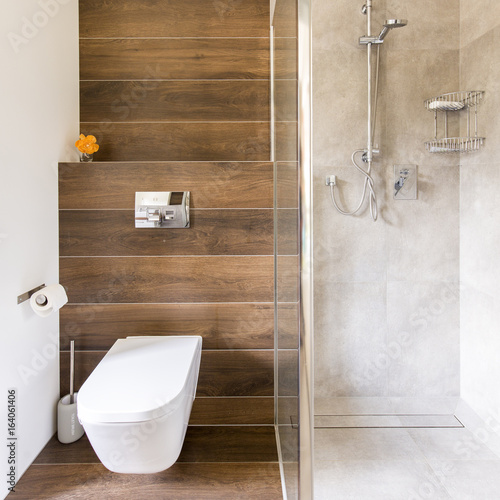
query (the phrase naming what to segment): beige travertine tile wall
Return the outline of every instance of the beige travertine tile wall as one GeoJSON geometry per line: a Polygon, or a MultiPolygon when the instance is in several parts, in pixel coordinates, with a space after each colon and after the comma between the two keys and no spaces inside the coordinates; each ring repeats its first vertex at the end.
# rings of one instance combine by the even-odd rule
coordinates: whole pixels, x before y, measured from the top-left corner
{"type": "Polygon", "coordinates": [[[498,118],[500,109],[500,2],[493,0],[461,0],[461,86],[466,90],[485,90],[484,99],[478,110],[479,135],[487,138],[480,152],[461,156],[461,209],[460,214],[461,246],[461,363],[462,367],[461,388],[462,396],[470,406],[491,424],[500,421],[500,392],[499,388],[500,372],[500,319],[498,315],[500,308],[500,266],[498,258],[500,247],[500,218],[499,213],[500,161],[498,153],[500,146],[500,122],[498,118]]]}
{"type": "MultiPolygon", "coordinates": [[[[340,200],[350,208],[359,200],[363,179],[350,164],[351,152],[366,145],[366,49],[358,44],[359,37],[366,34],[366,18],[361,13],[362,0],[313,0],[314,215],[315,275],[315,391],[318,398],[352,396],[403,397],[432,397],[457,396],[459,392],[459,155],[431,155],[425,151],[424,142],[434,135],[433,115],[422,106],[425,99],[459,89],[459,0],[436,0],[373,0],[373,33],[378,33],[385,18],[408,18],[408,26],[390,32],[381,48],[379,105],[375,141],[381,151],[373,167],[380,212],[379,220],[374,224],[367,210],[357,217],[340,216],[332,206],[324,176],[335,173],[342,193],[340,200]],[[416,201],[393,201],[394,164],[418,164],[419,174],[419,193],[416,201]]],[[[458,128],[456,119],[449,126],[458,128]]]]}

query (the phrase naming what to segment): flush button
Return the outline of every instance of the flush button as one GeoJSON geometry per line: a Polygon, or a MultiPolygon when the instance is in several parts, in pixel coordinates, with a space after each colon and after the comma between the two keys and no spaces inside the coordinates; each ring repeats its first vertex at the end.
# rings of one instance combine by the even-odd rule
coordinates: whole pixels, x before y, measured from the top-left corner
{"type": "Polygon", "coordinates": [[[190,227],[189,209],[190,201],[190,192],[136,192],[135,203],[135,228],[186,228],[190,227]]]}

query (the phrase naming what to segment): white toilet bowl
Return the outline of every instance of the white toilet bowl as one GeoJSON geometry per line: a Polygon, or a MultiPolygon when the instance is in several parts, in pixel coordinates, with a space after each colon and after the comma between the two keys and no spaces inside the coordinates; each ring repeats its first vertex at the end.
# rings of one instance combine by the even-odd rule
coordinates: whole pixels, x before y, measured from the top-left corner
{"type": "Polygon", "coordinates": [[[166,469],[175,463],[181,451],[196,390],[200,363],[202,338],[198,336],[144,337],[118,339],[79,390],[78,417],[96,454],[106,468],[114,472],[127,473],[155,473],[166,469]]]}

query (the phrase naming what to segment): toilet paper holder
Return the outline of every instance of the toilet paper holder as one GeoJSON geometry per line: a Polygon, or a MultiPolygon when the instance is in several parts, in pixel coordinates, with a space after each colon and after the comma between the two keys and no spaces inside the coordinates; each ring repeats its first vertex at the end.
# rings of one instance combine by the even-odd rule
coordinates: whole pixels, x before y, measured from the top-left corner
{"type": "Polygon", "coordinates": [[[38,291],[46,286],[44,283],[41,285],[36,287],[29,291],[22,294],[17,297],[17,303],[18,305],[30,299],[32,295],[36,293],[38,291]]]}

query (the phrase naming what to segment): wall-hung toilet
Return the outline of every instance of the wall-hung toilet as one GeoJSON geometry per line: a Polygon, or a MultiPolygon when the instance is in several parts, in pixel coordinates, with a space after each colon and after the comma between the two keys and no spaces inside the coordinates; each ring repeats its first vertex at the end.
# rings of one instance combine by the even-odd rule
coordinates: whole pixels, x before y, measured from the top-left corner
{"type": "Polygon", "coordinates": [[[106,468],[114,472],[127,473],[154,473],[164,470],[174,464],[181,451],[196,390],[200,363],[202,338],[198,336],[144,337],[118,339],[79,390],[78,417],[96,454],[106,468]]]}

